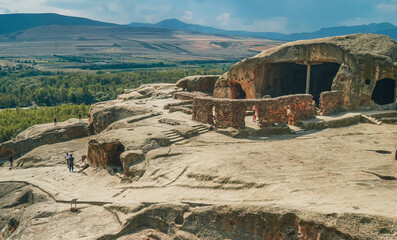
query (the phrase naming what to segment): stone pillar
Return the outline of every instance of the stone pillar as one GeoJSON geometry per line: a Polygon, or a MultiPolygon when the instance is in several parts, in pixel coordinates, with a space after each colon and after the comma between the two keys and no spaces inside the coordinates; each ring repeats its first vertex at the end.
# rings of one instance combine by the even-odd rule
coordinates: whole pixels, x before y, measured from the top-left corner
{"type": "Polygon", "coordinates": [[[307,65],[307,69],[306,84],[306,92],[304,93],[309,94],[310,88],[310,80],[311,68],[311,64],[308,63],[307,65]]]}

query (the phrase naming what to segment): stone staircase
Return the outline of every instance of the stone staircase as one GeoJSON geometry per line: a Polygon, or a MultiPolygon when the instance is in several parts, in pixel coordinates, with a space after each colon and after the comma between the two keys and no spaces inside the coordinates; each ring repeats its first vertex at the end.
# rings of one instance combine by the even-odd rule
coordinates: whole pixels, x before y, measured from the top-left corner
{"type": "Polygon", "coordinates": [[[190,137],[186,137],[186,138],[173,129],[161,131],[162,133],[166,135],[171,143],[171,144],[174,143],[179,142],[183,140],[187,139],[193,136],[201,135],[202,134],[210,131],[210,129],[206,126],[202,124],[200,124],[192,126],[193,130],[188,132],[191,132],[191,134],[187,135],[190,137]]]}
{"type": "Polygon", "coordinates": [[[374,119],[376,119],[376,121],[388,124],[396,124],[397,122],[397,111],[389,111],[381,113],[368,114],[366,115],[374,119]]]}
{"type": "Polygon", "coordinates": [[[200,124],[196,125],[193,126],[193,127],[196,131],[198,136],[199,135],[210,131],[209,128],[204,125],[200,124]]]}
{"type": "Polygon", "coordinates": [[[171,143],[175,143],[183,140],[184,139],[180,134],[176,132],[172,129],[170,130],[165,130],[161,132],[164,133],[168,138],[171,143]]]}
{"type": "Polygon", "coordinates": [[[380,125],[382,124],[382,121],[380,121],[373,117],[363,114],[361,115],[362,119],[361,118],[362,122],[375,124],[379,126],[380,125]]]}

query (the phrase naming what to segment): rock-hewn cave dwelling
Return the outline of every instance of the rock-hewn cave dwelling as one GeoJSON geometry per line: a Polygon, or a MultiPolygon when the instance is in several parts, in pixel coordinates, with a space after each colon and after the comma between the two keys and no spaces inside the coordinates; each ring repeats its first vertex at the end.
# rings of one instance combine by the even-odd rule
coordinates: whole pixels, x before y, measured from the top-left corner
{"type": "Polygon", "coordinates": [[[253,57],[243,60],[236,64],[215,83],[214,96],[218,98],[243,99],[259,99],[265,96],[277,97],[285,95],[306,93],[311,94],[317,105],[321,104],[320,93],[334,90],[332,99],[339,108],[345,110],[354,110],[362,108],[378,108],[382,105],[394,104],[396,97],[397,81],[397,43],[389,37],[380,35],[368,34],[358,34],[345,36],[291,42],[265,51],[253,57]]]}

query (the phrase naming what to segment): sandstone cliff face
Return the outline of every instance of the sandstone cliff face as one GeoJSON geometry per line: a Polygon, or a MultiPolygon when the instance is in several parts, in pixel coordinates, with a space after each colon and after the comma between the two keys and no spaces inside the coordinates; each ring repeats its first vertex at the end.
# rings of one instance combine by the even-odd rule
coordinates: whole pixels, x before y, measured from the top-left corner
{"type": "Polygon", "coordinates": [[[59,122],[55,127],[52,123],[48,124],[36,125],[29,128],[19,134],[13,139],[9,141],[0,144],[0,158],[7,158],[10,154],[15,155],[19,155],[28,152],[37,147],[42,145],[63,142],[74,139],[79,138],[85,137],[90,135],[89,124],[86,120],[80,121],[77,119],[71,119],[65,122],[59,122]]]}
{"type": "Polygon", "coordinates": [[[199,75],[197,76],[189,76],[179,80],[176,84],[176,86],[183,89],[187,89],[187,91],[191,92],[195,91],[206,92],[213,92],[215,83],[220,76],[221,75],[199,75]]]}
{"type": "MultiPolygon", "coordinates": [[[[382,35],[366,34],[344,36],[292,42],[265,51],[251,58],[247,58],[236,64],[215,83],[214,97],[241,98],[260,98],[265,95],[277,96],[298,93],[305,93],[307,64],[311,65],[310,93],[317,99],[322,91],[338,90],[343,97],[341,104],[346,109],[354,109],[373,106],[372,95],[378,81],[385,79],[397,80],[397,43],[390,38],[382,35]]],[[[390,84],[395,89],[397,84],[390,84]]],[[[394,95],[389,98],[395,98],[395,90],[394,95]]]]}

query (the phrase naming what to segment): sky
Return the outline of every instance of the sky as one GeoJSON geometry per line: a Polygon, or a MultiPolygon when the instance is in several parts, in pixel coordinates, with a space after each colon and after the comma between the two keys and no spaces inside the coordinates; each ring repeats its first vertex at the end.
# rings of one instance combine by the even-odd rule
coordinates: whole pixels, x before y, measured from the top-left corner
{"type": "Polygon", "coordinates": [[[329,27],[349,25],[357,25],[384,22],[389,22],[397,25],[397,0],[0,0],[0,14],[15,13],[56,13],[65,15],[90,18],[96,20],[121,24],[127,24],[131,22],[140,22],[155,23],[165,19],[174,18],[190,23],[232,30],[241,30],[263,32],[277,32],[286,33],[315,31],[325,27],[329,27]]]}

